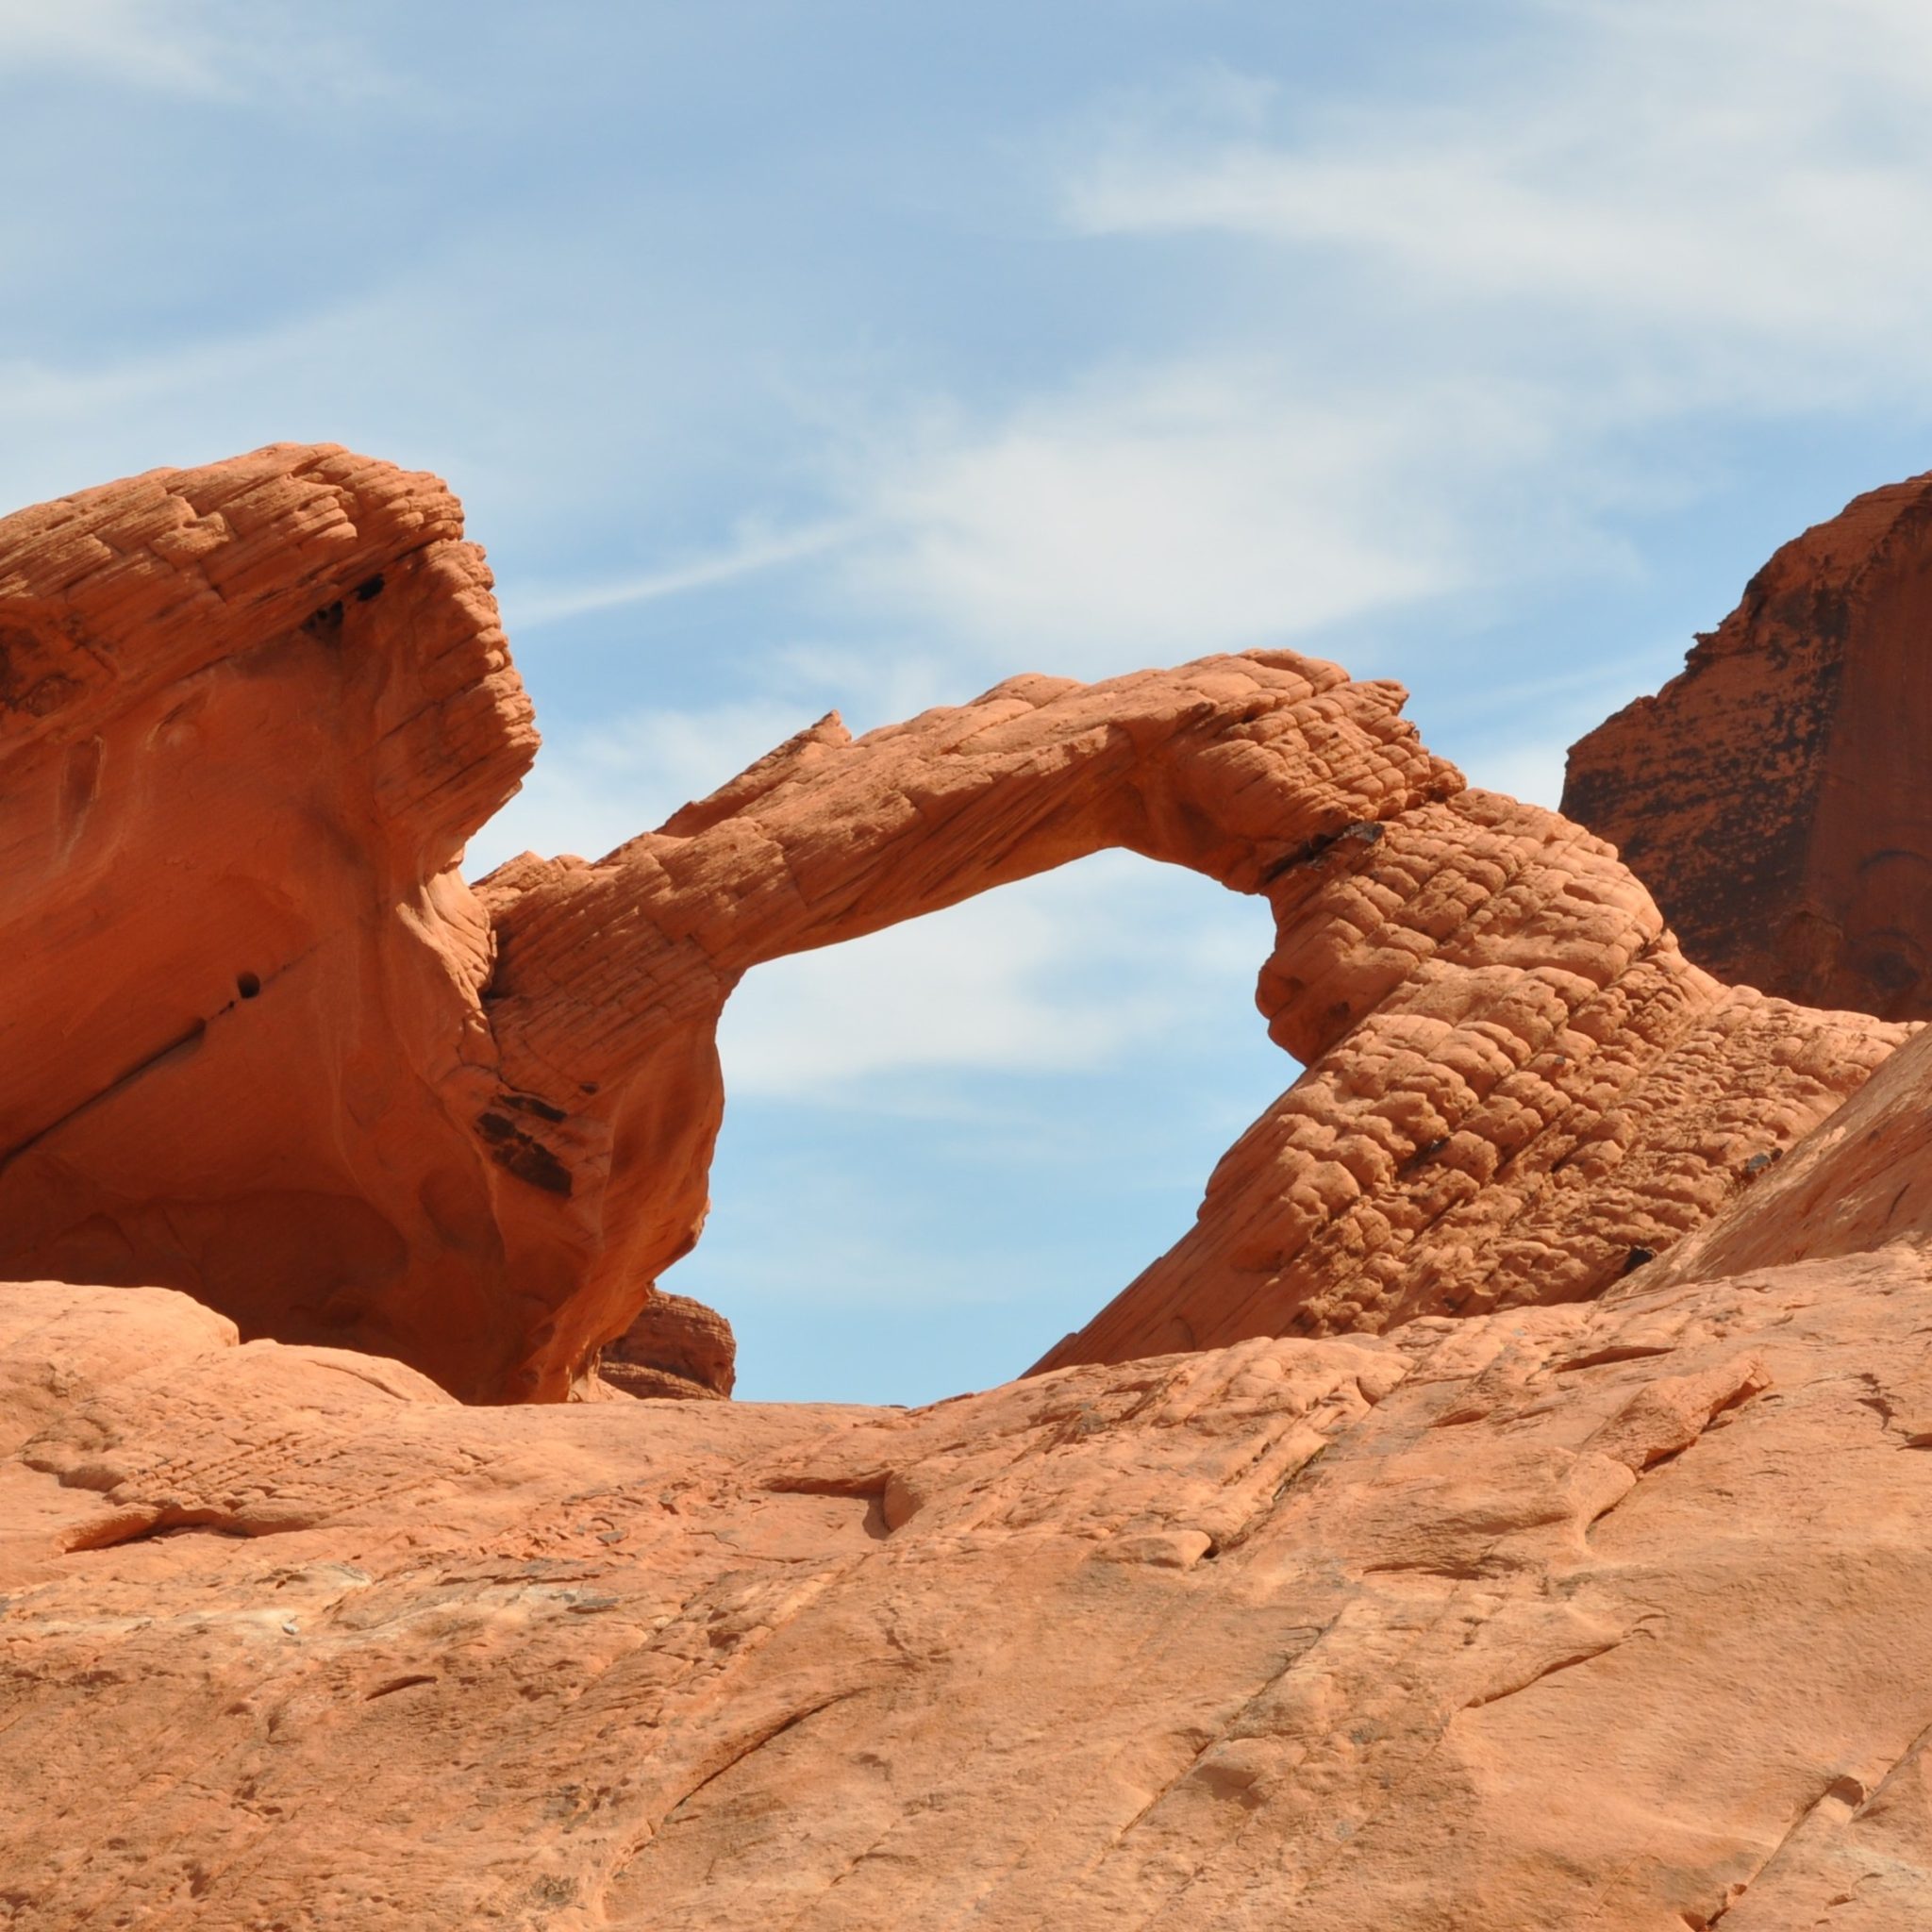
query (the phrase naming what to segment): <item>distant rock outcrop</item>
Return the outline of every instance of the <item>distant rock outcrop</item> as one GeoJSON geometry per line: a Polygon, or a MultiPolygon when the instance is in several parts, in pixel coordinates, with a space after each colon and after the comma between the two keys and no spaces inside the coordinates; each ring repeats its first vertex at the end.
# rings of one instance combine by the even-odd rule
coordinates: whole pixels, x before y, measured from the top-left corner
{"type": "MultiPolygon", "coordinates": [[[[0,1274],[188,1290],[257,1336],[394,1355],[466,1400],[553,1400],[582,1387],[599,1348],[673,1319],[646,1312],[654,1283],[699,1237],[723,1097],[714,1029],[732,988],[757,963],[870,932],[1109,846],[1129,849],[1270,899],[1280,935],[1258,991],[1274,1034],[1309,1071],[1220,1164],[1195,1230],[1050,1360],[1113,1359],[1283,1333],[1373,1332],[1407,1317],[1591,1297],[1691,1229],[1860,1084],[1904,1031],[1728,991],[1683,961],[1649,897],[1605,846],[1552,814],[1463,788],[1400,715],[1403,691],[1286,652],[1219,658],[1089,685],[1033,675],[854,741],[833,716],[599,862],[522,857],[471,889],[457,870],[465,839],[517,785],[536,744],[481,561],[443,485],[329,448],[279,447],[201,471],[159,472],[0,520],[0,846],[10,878],[0,931],[0,1274]]],[[[611,1360],[719,1391],[720,1369],[615,1346],[611,1360]]]]}
{"type": "Polygon", "coordinates": [[[1684,671],[1655,696],[1640,697],[1572,747],[1562,810],[1609,841],[1653,892],[1690,957],[1722,978],[1810,1004],[1914,1021],[1932,1017],[1932,792],[1925,776],[1932,719],[1932,475],[1873,491],[1780,549],[1752,581],[1740,607],[1689,654],[1684,671]]]}
{"type": "Polygon", "coordinates": [[[654,1292],[623,1336],[604,1346],[596,1363],[600,1381],[631,1396],[717,1400],[730,1397],[735,1382],[736,1340],[726,1318],[691,1297],[659,1291],[654,1292]]]}

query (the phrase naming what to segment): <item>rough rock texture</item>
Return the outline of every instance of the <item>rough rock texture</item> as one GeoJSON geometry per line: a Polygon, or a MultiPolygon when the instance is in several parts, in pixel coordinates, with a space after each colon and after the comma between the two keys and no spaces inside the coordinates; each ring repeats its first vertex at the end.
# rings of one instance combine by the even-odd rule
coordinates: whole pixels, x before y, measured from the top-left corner
{"type": "Polygon", "coordinates": [[[1932,679],[1922,644],[1932,621],[1932,475],[1874,491],[1781,549],[1750,584],[1740,607],[1690,653],[1684,672],[1654,697],[1641,697],[1572,747],[1562,809],[1610,841],[1654,892],[1690,956],[1721,977],[1823,1007],[1854,1008],[1890,1018],[1932,1018],[1932,794],[1924,781],[1924,747],[1932,732],[1932,679]]]}
{"type": "Polygon", "coordinates": [[[1258,991],[1274,1036],[1310,1070],[1221,1163],[1195,1230],[1051,1359],[1119,1358],[1285,1332],[1374,1331],[1407,1316],[1586,1298],[1707,1219],[1740,1182],[1854,1091],[1903,1030],[1728,991],[1683,961],[1649,898],[1603,845],[1552,814],[1476,792],[1418,742],[1396,688],[1284,652],[1217,658],[1091,685],[1033,675],[856,741],[831,717],[599,863],[522,857],[471,891],[456,869],[465,838],[517,784],[535,744],[481,561],[443,485],[329,448],[279,447],[202,471],[159,472],[0,521],[0,848],[8,875],[0,978],[0,1273],[187,1290],[258,1336],[395,1356],[466,1400],[723,1386],[716,1364],[623,1349],[636,1374],[591,1374],[597,1351],[634,1326],[660,1276],[699,1237],[723,1098],[714,1027],[741,974],[762,961],[874,930],[1106,847],[1124,847],[1271,899],[1280,933],[1258,991]]]}
{"type": "Polygon", "coordinates": [[[722,1098],[712,1030],[729,988],[753,962],[878,926],[1112,843],[1196,865],[1248,890],[1281,858],[1341,827],[1456,788],[1399,716],[1400,691],[1298,659],[1224,659],[1090,688],[1035,677],[855,743],[830,720],[599,866],[525,859],[473,894],[455,869],[465,839],[519,782],[535,737],[496,623],[488,573],[442,484],[330,449],[278,447],[204,471],[158,472],[0,521],[0,850],[9,870],[0,1003],[0,1266],[19,1274],[189,1288],[253,1333],[396,1354],[465,1398],[558,1398],[637,1316],[658,1274],[696,1239],[722,1098]]]}
{"type": "Polygon", "coordinates": [[[1033,678],[854,742],[830,720],[598,865],[522,858],[471,892],[453,868],[463,838],[522,770],[533,741],[475,553],[441,486],[329,451],[274,451],[214,470],[148,477],[0,525],[0,847],[11,863],[0,990],[0,1263],[68,1276],[0,1287],[0,1923],[14,1932],[398,1932],[495,1924],[535,1932],[963,1931],[1375,1932],[1893,1932],[1932,1923],[1932,1185],[1923,1155],[1932,1037],[1723,986],[1688,960],[1610,847],[1558,816],[1471,791],[1415,742],[1393,691],[1285,654],[1220,659],[1089,687],[1033,678]],[[1274,1038],[1308,1069],[1216,1170],[1197,1228],[1032,1378],[916,1411],[681,1399],[475,1407],[451,1395],[729,1390],[729,1329],[649,1283],[696,1235],[720,1099],[713,1024],[750,964],[888,924],[1109,843],[1270,898],[1278,932],[1258,992],[1274,1038]]]}
{"type": "Polygon", "coordinates": [[[1460,776],[1420,746],[1395,685],[1352,682],[1338,667],[1284,653],[1218,658],[1088,685],[1040,676],[1012,678],[968,706],[940,708],[854,741],[834,717],[820,721],[715,793],[600,860],[516,858],[478,884],[499,948],[487,1008],[507,1083],[555,1107],[557,1122],[532,1108],[521,1124],[532,1147],[574,1174],[602,1175],[600,1257],[568,1305],[578,1334],[608,1336],[636,1314],[638,1283],[654,1281],[695,1242],[707,1209],[707,1174],[724,1100],[714,1039],[723,1004],[746,971],[766,960],[871,932],[1108,847],[1126,847],[1252,892],[1351,825],[1384,818],[1459,789],[1460,776]]]}
{"type": "Polygon", "coordinates": [[[566,1928],[1105,1927],[1657,1932],[1698,1926],[1892,1932],[1932,1921],[1932,1560],[1923,1530],[1932,1505],[1932,1278],[1923,1248],[1901,1245],[1578,1305],[1413,1323],[1387,1337],[1255,1341],[1225,1351],[1069,1370],[916,1412],[690,1402],[470,1409],[401,1365],[333,1350],[251,1343],[178,1295],[40,1285],[0,1291],[0,1892],[9,1927],[566,1928]]]}
{"type": "Polygon", "coordinates": [[[625,1333],[604,1348],[597,1362],[599,1377],[606,1384],[631,1395],[706,1399],[728,1398],[735,1383],[736,1341],[729,1323],[716,1311],[692,1298],[660,1291],[653,1295],[625,1333]]]}
{"type": "Polygon", "coordinates": [[[1217,1165],[1193,1230],[1040,1366],[1223,1345],[1255,1334],[1374,1332],[1422,1314],[1463,1314],[1592,1298],[1706,1223],[1853,1092],[1910,1030],[1855,1014],[1823,1013],[1723,985],[1685,959],[1653,902],[1607,846],[1556,813],[1474,791],[1343,837],[1271,885],[1279,936],[1257,990],[1274,1037],[1307,1071],[1217,1165]]]}
{"type": "Polygon", "coordinates": [[[508,661],[480,551],[462,541],[459,506],[440,482],[334,450],[277,449],[203,470],[155,473],[0,521],[0,1265],[16,1274],[187,1286],[257,1333],[345,1341],[415,1359],[453,1389],[487,1393],[511,1376],[530,1317],[513,1284],[526,1182],[502,1162],[480,1124],[508,1113],[481,1003],[492,954],[487,921],[455,868],[469,836],[514,790],[536,746],[528,706],[508,661]]]}
{"type": "Polygon", "coordinates": [[[1932,1038],[1923,1032],[1881,1067],[1878,1074],[1810,1136],[1753,1191],[1751,1212],[1721,1216],[1657,1264],[1649,1279],[1687,1281],[1784,1260],[1853,1257],[1893,1243],[1932,1246],[1932,1164],[1924,1159],[1924,1123],[1932,1083],[1932,1038]]]}
{"type": "Polygon", "coordinates": [[[1041,1367],[1214,1346],[1258,1335],[1374,1330],[1415,1315],[1588,1298],[1697,1225],[1856,1089],[1910,1029],[1730,991],[1684,960],[1650,897],[1604,843],[1549,811],[1477,791],[1421,749],[1396,711],[1401,692],[1287,654],[1252,654],[1084,686],[1034,676],[855,741],[824,720],[724,790],[594,865],[523,858],[481,882],[500,947],[491,1011],[508,1076],[525,1091],[561,1093],[589,1052],[645,1067],[617,1120],[617,1146],[652,1150],[613,1172],[611,1217],[632,1242],[611,1281],[654,1278],[695,1240],[723,1093],[712,1046],[718,1011],[743,972],[761,960],[873,930],[1108,844],[1187,866],[1272,902],[1278,937],[1257,991],[1273,1035],[1308,1072],[1219,1164],[1194,1230],[1041,1367]]]}

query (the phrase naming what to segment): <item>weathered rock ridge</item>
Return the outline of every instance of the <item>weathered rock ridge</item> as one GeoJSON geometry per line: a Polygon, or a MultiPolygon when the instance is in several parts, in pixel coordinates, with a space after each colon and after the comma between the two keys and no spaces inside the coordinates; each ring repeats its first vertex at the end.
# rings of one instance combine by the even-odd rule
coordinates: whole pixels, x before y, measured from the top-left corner
{"type": "Polygon", "coordinates": [[[1692,958],[1722,978],[1812,1004],[1919,1021],[1932,1016],[1932,792],[1924,783],[1924,748],[1932,730],[1932,673],[1923,644],[1932,622],[1932,475],[1873,491],[1777,551],[1716,632],[1699,638],[1683,672],[1656,695],[1638,698],[1571,749],[1562,810],[1610,841],[1652,891],[1692,958]]]}
{"type": "Polygon", "coordinates": [[[661,1291],[657,1291],[623,1335],[604,1346],[599,1357],[597,1382],[630,1395],[701,1399],[728,1399],[736,1380],[736,1338],[726,1319],[693,1298],[661,1291]]]}
{"type": "MultiPolygon", "coordinates": [[[[1033,675],[854,741],[833,717],[600,862],[524,857],[470,889],[457,869],[465,839],[517,785],[536,744],[482,563],[443,485],[329,448],[279,447],[200,471],[159,472],[0,520],[0,844],[10,880],[0,982],[0,1273],[186,1290],[258,1336],[396,1356],[466,1400],[559,1399],[641,1317],[656,1281],[698,1239],[723,1094],[713,1037],[724,1000],[757,963],[874,930],[1105,847],[1124,847],[1270,899],[1279,934],[1258,991],[1274,1035],[1308,1071],[1219,1166],[1195,1229],[1050,1362],[1120,1358],[1283,1333],[1372,1332],[1414,1316],[1588,1298],[1692,1229],[1861,1084],[1905,1029],[1727,990],[1683,959],[1648,896],[1604,845],[1555,815],[1476,791],[1418,742],[1396,688],[1284,652],[1217,658],[1091,685],[1033,675]]],[[[715,1388],[715,1377],[633,1356],[633,1367],[715,1388]]]]}
{"type": "Polygon", "coordinates": [[[1374,1332],[1416,1317],[1588,1300],[1703,1225],[1857,1089],[1907,1030],[1855,1015],[1822,1013],[1720,984],[1685,959],[1653,903],[1607,846],[1554,813],[1474,791],[1352,836],[1275,883],[1278,940],[1257,993],[1274,1038],[1307,1062],[1307,1073],[1217,1165],[1194,1229],[1041,1366],[1225,1344],[1254,1334],[1374,1332]]]}

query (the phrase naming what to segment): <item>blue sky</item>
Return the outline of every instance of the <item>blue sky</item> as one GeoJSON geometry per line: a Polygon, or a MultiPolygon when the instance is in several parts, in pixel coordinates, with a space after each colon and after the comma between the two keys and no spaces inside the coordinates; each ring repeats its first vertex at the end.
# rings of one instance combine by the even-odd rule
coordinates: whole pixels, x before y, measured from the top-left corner
{"type": "MultiPolygon", "coordinates": [[[[1919,0],[1080,0],[655,4],[632,0],[280,6],[269,0],[0,0],[0,142],[13,189],[0,207],[0,495],[9,507],[159,463],[201,461],[279,439],[336,440],[449,476],[485,545],[548,742],[536,779],[473,848],[477,871],[520,848],[600,854],[835,705],[859,730],[1030,668],[1083,676],[1280,642],[1407,681],[1424,737],[1480,781],[1554,804],[1566,743],[1673,669],[1775,544],[1864,490],[1932,462],[1932,11],[1919,0]]],[[[910,927],[753,974],[722,1036],[731,1100],[706,1241],[666,1283],[723,1307],[739,1327],[745,1394],[918,1401],[1015,1374],[1181,1232],[1214,1156],[1292,1075],[1251,1009],[1265,916],[1202,880],[1111,855],[910,927]]]]}

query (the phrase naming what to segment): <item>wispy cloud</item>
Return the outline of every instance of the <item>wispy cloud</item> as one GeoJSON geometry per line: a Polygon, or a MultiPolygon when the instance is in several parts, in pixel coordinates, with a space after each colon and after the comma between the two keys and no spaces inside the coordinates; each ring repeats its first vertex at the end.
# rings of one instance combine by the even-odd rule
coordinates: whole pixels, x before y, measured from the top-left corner
{"type": "Polygon", "coordinates": [[[1260,643],[1455,587],[1460,569],[1449,520],[1410,495],[1391,516],[1391,484],[1414,430],[1367,399],[1347,409],[1295,394],[1278,365],[1249,356],[1115,370],[991,423],[958,421],[895,441],[864,484],[873,540],[843,560],[844,583],[857,598],[945,640],[1019,663],[1045,651],[1056,669],[1083,674],[1124,668],[1138,656],[1260,643]]]}
{"type": "Polygon", "coordinates": [[[229,0],[0,0],[0,82],[31,75],[64,74],[158,93],[237,103],[295,92],[362,94],[382,85],[375,63],[362,48],[351,53],[337,25],[329,19],[283,14],[229,0]]]}
{"type": "Polygon", "coordinates": [[[852,519],[817,523],[788,531],[749,533],[721,551],[634,575],[565,589],[516,591],[504,598],[508,622],[528,630],[574,618],[717,588],[818,557],[853,541],[863,526],[852,519]]]}
{"type": "Polygon", "coordinates": [[[1542,31],[1450,104],[1394,99],[1266,126],[1250,100],[1219,125],[1129,103],[1066,178],[1063,208],[1075,230],[1095,237],[1220,235],[1281,245],[1374,268],[1405,306],[1485,312],[1499,359],[1526,345],[1616,360],[1628,377],[1693,374],[1707,407],[1721,374],[1758,400],[1797,364],[1867,387],[1918,372],[1932,286],[1932,254],[1901,242],[1921,227],[1932,174],[1932,14],[1896,0],[1626,0],[1617,6],[1551,2],[1524,11],[1542,31]],[[1567,340],[1548,336],[1554,314],[1566,317],[1567,340]]]}
{"type": "Polygon", "coordinates": [[[1630,582],[1644,567],[1625,530],[1696,500],[1711,432],[1838,409],[1932,414],[1932,252],[1914,245],[1932,190],[1932,11],[1913,0],[1522,0],[1515,28],[1467,59],[1440,47],[1434,87],[1424,59],[1374,89],[1311,102],[1265,75],[1200,68],[1069,121],[1049,192],[1068,235],[1113,274],[1198,288],[1196,303],[1150,305],[1141,341],[993,409],[950,395],[869,427],[842,479],[866,533],[824,566],[848,606],[980,666],[1039,661],[1083,675],[1203,650],[1362,638],[1374,621],[1551,580],[1630,582]]]}
{"type": "Polygon", "coordinates": [[[64,0],[58,5],[44,5],[42,0],[0,0],[0,74],[64,70],[166,92],[216,96],[227,92],[217,58],[192,4],[167,8],[146,0],[64,0]]]}

